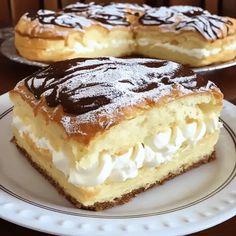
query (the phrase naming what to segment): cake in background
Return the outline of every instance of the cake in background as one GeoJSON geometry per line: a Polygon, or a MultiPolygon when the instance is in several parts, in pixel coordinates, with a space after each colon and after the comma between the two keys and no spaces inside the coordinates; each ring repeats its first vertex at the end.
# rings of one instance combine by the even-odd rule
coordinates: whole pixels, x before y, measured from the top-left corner
{"type": "Polygon", "coordinates": [[[146,11],[144,15],[139,20],[139,26],[135,29],[137,46],[136,52],[141,55],[152,57],[157,57],[178,62],[182,64],[198,67],[231,60],[235,58],[236,54],[236,20],[231,18],[214,15],[210,14],[209,12],[198,7],[182,6],[174,6],[169,8],[161,7],[157,9],[153,8],[146,11]]]}
{"type": "Polygon", "coordinates": [[[113,3],[105,5],[76,3],[65,7],[62,11],[58,12],[46,10],[39,10],[37,14],[33,15],[27,13],[22,16],[15,28],[15,45],[17,50],[20,55],[30,60],[47,62],[51,62],[80,57],[84,57],[89,58],[103,56],[113,56],[120,57],[134,55],[172,60],[193,67],[198,67],[228,61],[234,59],[236,55],[236,20],[232,18],[219,16],[210,14],[209,12],[198,7],[186,6],[182,6],[151,8],[146,5],[113,3]]]}

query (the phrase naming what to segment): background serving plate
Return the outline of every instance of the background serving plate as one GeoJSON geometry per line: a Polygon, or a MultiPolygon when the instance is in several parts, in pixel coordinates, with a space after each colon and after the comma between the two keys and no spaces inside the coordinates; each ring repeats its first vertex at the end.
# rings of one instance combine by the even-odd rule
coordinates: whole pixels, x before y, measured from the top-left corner
{"type": "Polygon", "coordinates": [[[166,183],[162,186],[153,189],[139,195],[132,201],[125,205],[116,207],[102,212],[93,212],[76,209],[57,193],[55,189],[39,174],[29,164],[10,141],[12,137],[11,125],[12,108],[7,94],[0,97],[0,217],[20,225],[45,232],[64,235],[75,235],[79,233],[83,235],[92,235],[96,233],[100,235],[134,235],[183,235],[201,230],[223,222],[236,214],[236,122],[236,107],[228,102],[224,102],[224,108],[222,114],[222,121],[225,125],[222,129],[220,139],[216,147],[217,160],[186,173],[166,183]]]}
{"type": "Polygon", "coordinates": [[[44,67],[48,66],[48,64],[40,62],[35,61],[31,61],[24,58],[19,55],[16,50],[14,43],[14,37],[9,37],[11,38],[6,39],[1,45],[0,49],[1,53],[9,59],[16,62],[33,66],[44,67]]]}
{"type": "MultiPolygon", "coordinates": [[[[25,64],[33,66],[44,67],[48,66],[50,64],[35,61],[31,61],[24,58],[20,56],[17,52],[15,48],[14,41],[14,37],[13,37],[6,39],[2,44],[0,49],[1,53],[9,59],[16,62],[25,64]]],[[[205,72],[212,71],[230,67],[236,65],[236,59],[223,63],[215,64],[203,67],[195,68],[191,68],[197,73],[205,72]]]]}

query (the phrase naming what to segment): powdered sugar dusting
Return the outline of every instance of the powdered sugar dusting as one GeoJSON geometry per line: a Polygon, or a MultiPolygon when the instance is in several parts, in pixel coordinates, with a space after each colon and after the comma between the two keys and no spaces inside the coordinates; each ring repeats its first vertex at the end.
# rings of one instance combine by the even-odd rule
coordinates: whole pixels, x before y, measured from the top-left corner
{"type": "Polygon", "coordinates": [[[121,27],[136,26],[138,21],[144,25],[157,25],[165,31],[177,32],[182,31],[198,31],[206,40],[215,40],[227,36],[229,32],[229,28],[232,23],[228,18],[214,15],[209,12],[198,7],[188,6],[178,6],[154,8],[145,5],[122,3],[112,3],[99,5],[94,3],[81,3],[77,2],[77,3],[69,5],[61,11],[57,12],[46,10],[40,10],[34,15],[27,13],[26,17],[31,20],[37,19],[42,25],[55,25],[63,27],[72,28],[82,31],[86,28],[94,24],[100,25],[108,29],[112,29],[114,27],[121,27]],[[136,16],[130,18],[130,15],[136,16]]]}
{"type": "Polygon", "coordinates": [[[146,11],[144,15],[139,19],[140,23],[144,25],[157,25],[160,27],[165,28],[165,30],[176,31],[176,32],[181,31],[189,31],[196,30],[204,37],[208,40],[215,40],[227,36],[228,32],[228,27],[233,23],[227,18],[214,15],[209,12],[198,7],[188,6],[171,6],[173,7],[168,7],[152,8],[146,11]]]}
{"type": "Polygon", "coordinates": [[[37,19],[41,24],[46,25],[55,25],[63,27],[79,29],[81,31],[90,26],[95,23],[94,22],[94,21],[82,15],[77,15],[70,13],[65,14],[61,12],[57,12],[46,10],[40,10],[34,15],[28,13],[24,16],[27,18],[31,20],[33,20],[37,19]]]}
{"type": "Polygon", "coordinates": [[[122,108],[135,106],[147,100],[156,103],[161,98],[172,94],[173,90],[177,90],[184,95],[192,93],[197,89],[205,89],[211,85],[201,82],[201,86],[199,87],[197,76],[190,70],[185,68],[177,63],[152,59],[145,59],[141,58],[131,59],[121,59],[109,57],[94,59],[75,59],[56,63],[25,79],[25,84],[38,100],[44,96],[49,107],[54,107],[61,105],[66,114],[61,121],[67,132],[70,133],[83,132],[77,129],[80,124],[93,123],[100,122],[101,126],[109,127],[113,122],[114,113],[118,112],[122,113],[122,108]],[[76,130],[71,124],[71,119],[78,125],[76,130]]]}

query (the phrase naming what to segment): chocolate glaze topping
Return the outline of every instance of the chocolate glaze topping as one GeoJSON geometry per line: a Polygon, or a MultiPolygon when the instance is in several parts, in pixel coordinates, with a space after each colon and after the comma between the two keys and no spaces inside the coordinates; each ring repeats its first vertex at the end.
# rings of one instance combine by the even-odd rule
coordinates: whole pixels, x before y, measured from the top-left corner
{"type": "Polygon", "coordinates": [[[83,14],[87,16],[89,18],[97,21],[103,24],[110,25],[117,25],[126,26],[130,25],[130,23],[127,19],[127,15],[135,15],[139,16],[140,13],[144,13],[146,9],[151,8],[146,5],[133,4],[123,3],[111,3],[100,5],[95,4],[94,2],[87,4],[77,2],[66,7],[63,10],[64,13],[70,13],[83,14]]]}
{"type": "Polygon", "coordinates": [[[143,14],[146,10],[151,8],[150,6],[143,4],[137,4],[121,3],[111,3],[103,5],[103,7],[108,7],[117,9],[119,11],[127,14],[136,15],[138,16],[140,12],[141,13],[143,14]]]}
{"type": "Polygon", "coordinates": [[[40,10],[36,13],[38,14],[33,15],[28,13],[25,15],[32,20],[38,19],[37,20],[42,24],[51,24],[63,27],[72,28],[76,28],[83,29],[83,28],[92,24],[92,21],[83,16],[77,16],[73,14],[65,14],[58,12],[58,13],[53,11],[45,10],[40,10]]]}
{"type": "Polygon", "coordinates": [[[72,4],[64,8],[61,12],[57,12],[45,10],[40,10],[34,15],[28,13],[26,16],[32,20],[38,19],[41,24],[52,24],[64,27],[82,29],[87,26],[97,22],[107,26],[128,26],[132,23],[129,20],[129,16],[132,15],[139,17],[139,23],[143,25],[156,25],[162,27],[168,26],[170,31],[192,30],[196,30],[204,37],[208,40],[214,40],[225,37],[228,33],[229,27],[233,23],[228,18],[210,14],[209,12],[198,7],[184,6],[180,6],[153,8],[143,5],[134,4],[114,3],[99,5],[92,3],[86,4],[77,2],[79,3],[72,4]]]}
{"type": "Polygon", "coordinates": [[[171,11],[167,8],[161,8],[157,9],[153,8],[149,10],[143,15],[143,16],[139,18],[139,23],[143,24],[144,25],[151,25],[174,24],[175,22],[174,16],[175,16],[174,12],[171,11]],[[164,11],[160,9],[165,9],[164,11]]]}
{"type": "Polygon", "coordinates": [[[125,26],[129,26],[130,24],[129,20],[128,22],[126,11],[124,11],[124,8],[120,8],[115,5],[117,4],[109,4],[104,6],[100,8],[91,8],[88,12],[88,18],[95,20],[104,24],[113,25],[125,26]]]}
{"type": "Polygon", "coordinates": [[[177,89],[183,94],[188,94],[197,89],[204,90],[215,85],[203,80],[195,75],[192,71],[177,63],[153,59],[143,59],[139,58],[133,59],[122,59],[105,57],[94,59],[74,59],[53,64],[26,78],[24,82],[29,91],[34,94],[36,99],[45,98],[48,106],[51,107],[62,106],[64,112],[76,115],[80,115],[80,120],[86,120],[97,119],[95,115],[102,114],[111,114],[123,107],[132,106],[146,100],[157,102],[161,97],[171,95],[173,91],[177,89]]]}
{"type": "Polygon", "coordinates": [[[51,24],[60,26],[65,27],[74,28],[78,28],[82,29],[86,20],[91,23],[95,23],[92,20],[99,22],[106,25],[119,26],[129,26],[130,22],[128,21],[126,11],[118,4],[108,4],[103,6],[101,5],[96,5],[93,3],[87,4],[79,3],[75,3],[77,4],[70,5],[64,8],[62,12],[57,12],[46,10],[40,10],[35,14],[31,14],[27,13],[26,16],[32,20],[38,19],[41,24],[51,24]]]}
{"type": "Polygon", "coordinates": [[[229,27],[233,23],[225,17],[221,17],[216,15],[212,15],[207,11],[197,7],[187,6],[174,6],[169,8],[165,7],[148,9],[145,14],[139,19],[139,22],[144,25],[171,25],[173,29],[177,31],[184,30],[196,30],[204,37],[208,40],[215,40],[224,37],[228,32],[229,27]]]}
{"type": "Polygon", "coordinates": [[[91,8],[95,7],[99,7],[99,5],[95,5],[95,3],[93,2],[86,4],[87,3],[76,2],[75,4],[71,4],[67,6],[64,9],[63,7],[63,12],[68,13],[87,13],[91,8]]]}

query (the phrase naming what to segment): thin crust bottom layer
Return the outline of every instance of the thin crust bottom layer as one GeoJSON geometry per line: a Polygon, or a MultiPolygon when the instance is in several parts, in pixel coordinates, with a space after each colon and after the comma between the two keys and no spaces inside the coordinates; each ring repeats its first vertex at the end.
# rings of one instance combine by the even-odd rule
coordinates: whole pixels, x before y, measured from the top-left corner
{"type": "Polygon", "coordinates": [[[151,183],[148,187],[143,187],[136,189],[135,189],[130,192],[125,194],[118,198],[113,199],[113,201],[99,202],[94,203],[94,204],[89,206],[85,206],[74,198],[74,197],[67,193],[63,187],[54,179],[47,173],[47,171],[42,168],[36,163],[32,160],[31,156],[22,148],[17,144],[15,138],[13,138],[13,141],[26,159],[30,162],[33,167],[37,170],[56,188],[59,193],[66,197],[66,199],[72,203],[72,204],[78,208],[95,211],[100,211],[117,205],[121,205],[126,203],[128,202],[138,194],[156,186],[161,185],[165,182],[171,179],[192,169],[216,159],[215,152],[212,152],[211,154],[204,157],[200,160],[190,165],[185,165],[180,167],[178,171],[168,173],[168,174],[165,178],[160,181],[156,181],[155,183],[151,183]]]}

